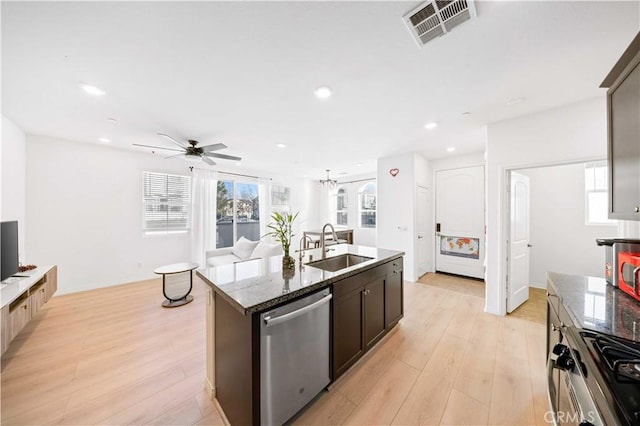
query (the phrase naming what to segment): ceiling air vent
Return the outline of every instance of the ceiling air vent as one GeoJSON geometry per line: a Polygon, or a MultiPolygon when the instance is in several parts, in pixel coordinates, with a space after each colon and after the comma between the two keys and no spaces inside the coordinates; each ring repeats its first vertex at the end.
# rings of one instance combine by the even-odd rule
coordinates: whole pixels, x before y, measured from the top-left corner
{"type": "Polygon", "coordinates": [[[432,0],[419,6],[411,11],[403,17],[409,29],[419,46],[423,45],[435,38],[441,36],[462,23],[476,16],[475,6],[473,0],[432,0]]]}

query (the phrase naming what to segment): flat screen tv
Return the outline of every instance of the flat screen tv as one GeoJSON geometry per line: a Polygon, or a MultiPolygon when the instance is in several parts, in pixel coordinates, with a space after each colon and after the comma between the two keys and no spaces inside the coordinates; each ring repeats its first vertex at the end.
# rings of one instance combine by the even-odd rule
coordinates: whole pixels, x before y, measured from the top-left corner
{"type": "Polygon", "coordinates": [[[0,255],[1,259],[0,272],[0,281],[3,281],[18,272],[19,263],[18,254],[18,221],[7,221],[5,222],[1,222],[0,231],[0,255]]]}

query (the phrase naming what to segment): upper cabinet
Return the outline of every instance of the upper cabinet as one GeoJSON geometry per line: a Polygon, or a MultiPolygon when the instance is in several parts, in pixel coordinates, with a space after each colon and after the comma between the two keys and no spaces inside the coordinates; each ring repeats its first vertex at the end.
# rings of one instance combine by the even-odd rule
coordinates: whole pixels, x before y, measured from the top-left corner
{"type": "Polygon", "coordinates": [[[609,175],[609,219],[640,221],[640,32],[634,39],[602,83],[600,87],[607,88],[608,157],[609,175]]]}

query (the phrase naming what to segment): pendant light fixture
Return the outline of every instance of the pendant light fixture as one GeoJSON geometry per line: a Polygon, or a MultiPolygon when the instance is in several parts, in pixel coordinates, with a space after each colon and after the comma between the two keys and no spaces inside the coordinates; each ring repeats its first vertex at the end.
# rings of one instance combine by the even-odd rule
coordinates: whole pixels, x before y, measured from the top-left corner
{"type": "Polygon", "coordinates": [[[329,174],[330,170],[328,169],[326,170],[327,176],[327,178],[319,181],[322,185],[327,187],[329,189],[334,189],[337,185],[337,180],[330,179],[329,174]]]}

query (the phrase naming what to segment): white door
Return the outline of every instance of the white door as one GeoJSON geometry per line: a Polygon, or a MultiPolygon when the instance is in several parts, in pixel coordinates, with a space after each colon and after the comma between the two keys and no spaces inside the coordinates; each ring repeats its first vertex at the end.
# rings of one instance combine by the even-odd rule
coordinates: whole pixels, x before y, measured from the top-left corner
{"type": "Polygon", "coordinates": [[[437,171],[436,179],[436,271],[446,272],[466,276],[484,279],[485,237],[484,231],[485,225],[484,165],[451,170],[437,171]]]}
{"type": "Polygon", "coordinates": [[[428,272],[428,245],[427,241],[428,225],[428,189],[424,187],[417,187],[417,237],[417,270],[418,278],[428,272]]]}
{"type": "Polygon", "coordinates": [[[507,279],[508,295],[507,311],[511,312],[527,300],[529,295],[529,181],[528,177],[511,171],[510,178],[510,220],[509,253],[508,262],[509,266],[507,279]]]}

